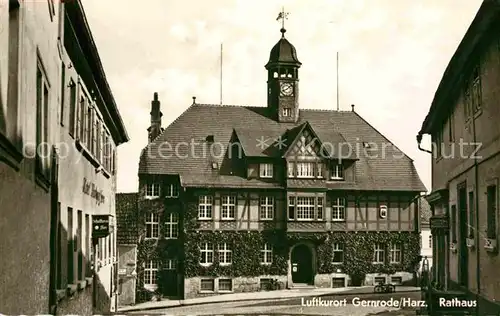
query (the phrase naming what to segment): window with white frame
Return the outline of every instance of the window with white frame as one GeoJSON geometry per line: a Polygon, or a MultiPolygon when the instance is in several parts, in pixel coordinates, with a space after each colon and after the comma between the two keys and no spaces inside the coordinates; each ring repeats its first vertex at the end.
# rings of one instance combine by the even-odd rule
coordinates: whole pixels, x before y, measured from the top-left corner
{"type": "Polygon", "coordinates": [[[209,195],[205,195],[207,196],[201,196],[199,197],[198,210],[198,218],[202,220],[205,220],[212,219],[213,213],[212,215],[213,205],[213,197],[209,195]]]}
{"type": "Polygon", "coordinates": [[[177,268],[177,260],[175,259],[167,259],[165,262],[164,269],[166,270],[170,270],[170,271],[178,269],[177,268]]]}
{"type": "Polygon", "coordinates": [[[310,162],[302,162],[296,164],[297,168],[297,177],[300,178],[313,178],[314,176],[314,163],[310,162]]]}
{"type": "Polygon", "coordinates": [[[177,184],[168,184],[167,186],[166,184],[165,191],[166,189],[165,196],[167,198],[175,198],[179,196],[179,188],[177,184]]]}
{"type": "Polygon", "coordinates": [[[274,209],[274,197],[270,196],[262,196],[261,195],[259,205],[260,203],[260,219],[263,220],[271,220],[273,219],[274,209]]]}
{"type": "Polygon", "coordinates": [[[232,251],[230,247],[227,243],[223,243],[218,245],[218,252],[219,264],[222,265],[228,265],[232,263],[232,251]]]}
{"type": "Polygon", "coordinates": [[[333,255],[332,262],[335,264],[340,264],[344,262],[344,245],[341,243],[334,243],[333,246],[333,255]]]}
{"type": "Polygon", "coordinates": [[[322,197],[318,197],[317,200],[317,210],[316,208],[317,214],[317,219],[319,220],[323,220],[324,218],[324,198],[322,197]]]}
{"type": "Polygon", "coordinates": [[[345,209],[346,203],[345,198],[344,198],[338,197],[340,198],[335,198],[333,199],[332,210],[332,221],[345,221],[345,209]]]}
{"type": "Polygon", "coordinates": [[[160,196],[160,184],[158,183],[149,183],[147,184],[146,185],[146,198],[156,198],[160,196]]]}
{"type": "Polygon", "coordinates": [[[178,238],[178,214],[174,212],[169,212],[165,214],[165,238],[168,239],[174,239],[178,238]]]}
{"type": "Polygon", "coordinates": [[[295,164],[292,162],[288,162],[287,165],[288,172],[288,176],[289,178],[293,178],[295,175],[295,164]]]}
{"type": "Polygon", "coordinates": [[[385,248],[383,244],[379,243],[378,243],[374,245],[374,255],[373,262],[376,263],[381,263],[381,264],[385,262],[385,248]]]}
{"type": "Polygon", "coordinates": [[[232,279],[219,279],[218,282],[218,290],[221,292],[231,292],[232,290],[232,279]]]}
{"type": "Polygon", "coordinates": [[[158,238],[159,236],[159,215],[155,213],[150,213],[152,214],[146,214],[146,238],[158,238]]]}
{"type": "Polygon", "coordinates": [[[319,178],[323,178],[323,173],[324,167],[323,163],[319,163],[315,166],[317,166],[316,171],[316,177],[319,178]]]}
{"type": "Polygon", "coordinates": [[[267,163],[263,163],[265,164],[260,164],[259,169],[260,174],[260,178],[272,178],[273,176],[273,164],[267,163]]]}
{"type": "Polygon", "coordinates": [[[401,263],[401,244],[393,243],[392,245],[391,243],[390,258],[390,263],[401,263]]]}
{"type": "Polygon", "coordinates": [[[313,220],[314,218],[315,204],[315,198],[313,197],[306,197],[300,196],[298,197],[297,198],[297,220],[313,220]]]}
{"type": "Polygon", "coordinates": [[[331,179],[336,180],[343,180],[344,178],[344,169],[342,164],[338,163],[334,164],[333,164],[331,172],[331,179]]]}
{"type": "Polygon", "coordinates": [[[271,245],[272,244],[266,243],[262,247],[260,255],[261,253],[260,260],[261,264],[272,264],[273,250],[273,249],[271,245]]]}
{"type": "Polygon", "coordinates": [[[221,219],[226,220],[231,220],[235,219],[236,199],[237,198],[233,195],[229,195],[225,196],[222,196],[221,211],[221,219]]]}
{"type": "Polygon", "coordinates": [[[156,285],[157,283],[158,263],[157,261],[150,260],[145,262],[144,273],[144,285],[156,285]]]}
{"type": "Polygon", "coordinates": [[[203,265],[209,265],[213,263],[214,256],[213,258],[214,251],[213,246],[211,243],[203,243],[200,248],[200,263],[203,265]]]}

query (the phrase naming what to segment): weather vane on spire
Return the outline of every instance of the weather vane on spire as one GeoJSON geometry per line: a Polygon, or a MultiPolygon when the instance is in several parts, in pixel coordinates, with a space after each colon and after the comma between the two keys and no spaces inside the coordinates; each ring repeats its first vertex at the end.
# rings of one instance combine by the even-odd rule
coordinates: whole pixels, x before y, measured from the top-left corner
{"type": "Polygon", "coordinates": [[[284,26],[285,26],[285,20],[289,18],[288,17],[289,13],[284,11],[284,7],[282,7],[282,11],[281,11],[276,19],[276,21],[277,21],[281,20],[282,24],[282,27],[280,31],[281,31],[283,37],[286,30],[284,26]]]}

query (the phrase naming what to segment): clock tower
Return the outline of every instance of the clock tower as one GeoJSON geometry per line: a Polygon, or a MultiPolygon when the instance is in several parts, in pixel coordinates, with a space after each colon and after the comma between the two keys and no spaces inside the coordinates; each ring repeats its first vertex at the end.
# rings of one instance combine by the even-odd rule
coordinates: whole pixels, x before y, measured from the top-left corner
{"type": "MultiPolygon", "coordinates": [[[[267,97],[268,102],[267,106],[270,114],[273,118],[280,122],[288,122],[293,123],[297,122],[299,115],[299,104],[298,100],[299,94],[299,84],[298,71],[301,65],[297,57],[296,50],[294,46],[285,38],[285,34],[286,30],[282,26],[281,30],[282,36],[276,45],[272,48],[269,61],[265,66],[268,72],[268,79],[267,84],[268,88],[267,97]]],[[[285,13],[281,12],[279,18],[285,19],[285,13]]]]}

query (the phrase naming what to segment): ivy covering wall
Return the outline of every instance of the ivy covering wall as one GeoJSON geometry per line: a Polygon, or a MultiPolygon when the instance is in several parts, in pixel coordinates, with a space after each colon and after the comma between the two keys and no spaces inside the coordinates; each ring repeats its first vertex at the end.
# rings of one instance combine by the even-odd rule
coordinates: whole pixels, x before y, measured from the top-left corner
{"type": "MultiPolygon", "coordinates": [[[[164,209],[181,211],[179,226],[179,239],[166,240],[161,237],[157,240],[145,240],[145,228],[139,226],[138,263],[137,271],[138,279],[137,285],[138,301],[150,300],[152,294],[144,290],[143,277],[144,262],[148,260],[156,260],[160,261],[158,276],[159,293],[163,293],[161,263],[170,258],[176,257],[179,261],[179,274],[185,278],[200,276],[223,276],[232,277],[268,275],[286,275],[288,267],[287,263],[290,247],[300,241],[308,241],[315,245],[317,262],[317,273],[322,274],[335,273],[338,269],[354,278],[363,279],[367,273],[384,273],[391,274],[397,271],[415,272],[420,262],[420,234],[416,232],[310,232],[298,233],[286,232],[282,230],[266,231],[199,231],[197,216],[197,206],[195,202],[182,205],[180,201],[187,201],[191,199],[180,199],[178,205],[165,205],[164,200],[145,200],[139,202],[139,219],[144,218],[147,213],[158,212],[161,223],[164,209]],[[214,253],[214,263],[209,266],[200,266],[200,245],[205,242],[213,244],[214,253]],[[227,243],[232,251],[232,265],[219,266],[217,248],[219,243],[227,243]],[[260,265],[260,251],[264,243],[270,243],[273,247],[273,261],[271,265],[260,265]],[[372,264],[375,244],[386,244],[385,264],[372,264]],[[344,263],[340,265],[332,263],[334,242],[344,244],[344,263]],[[393,242],[401,245],[401,263],[389,264],[390,246],[393,242]]],[[[165,226],[160,224],[160,231],[165,226]]]]}

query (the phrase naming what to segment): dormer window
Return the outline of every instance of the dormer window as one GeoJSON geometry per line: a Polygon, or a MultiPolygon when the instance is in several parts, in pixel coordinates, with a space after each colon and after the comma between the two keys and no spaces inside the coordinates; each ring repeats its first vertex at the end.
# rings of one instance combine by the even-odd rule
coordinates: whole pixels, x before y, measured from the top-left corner
{"type": "Polygon", "coordinates": [[[166,189],[165,197],[168,198],[175,198],[179,196],[179,186],[176,184],[170,184],[166,186],[165,191],[166,189]]]}
{"type": "Polygon", "coordinates": [[[331,172],[331,179],[334,180],[343,180],[344,178],[344,169],[342,164],[338,163],[334,164],[333,164],[331,172]]]}
{"type": "Polygon", "coordinates": [[[273,164],[266,163],[264,164],[260,164],[259,168],[260,178],[272,178],[273,176],[273,164]]]}
{"type": "Polygon", "coordinates": [[[147,184],[146,185],[146,190],[145,197],[148,198],[158,198],[160,195],[160,184],[158,183],[149,183],[147,184]]]}
{"type": "Polygon", "coordinates": [[[292,113],[291,115],[292,112],[290,108],[284,108],[282,113],[284,117],[291,117],[292,113]]]}

